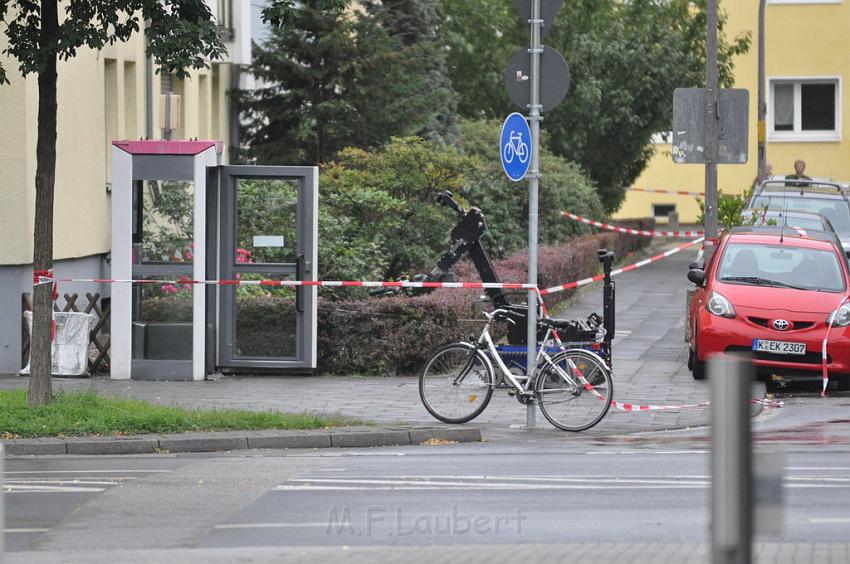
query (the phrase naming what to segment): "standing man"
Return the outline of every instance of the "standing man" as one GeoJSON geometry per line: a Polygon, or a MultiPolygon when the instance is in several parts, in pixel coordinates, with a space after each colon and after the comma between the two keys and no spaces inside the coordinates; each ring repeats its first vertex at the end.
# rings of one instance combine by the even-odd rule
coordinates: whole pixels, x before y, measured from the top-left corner
{"type": "MultiPolygon", "coordinates": [[[[786,176],[786,180],[810,180],[812,179],[804,174],[806,166],[806,162],[801,159],[797,159],[794,164],[795,174],[786,176]]],[[[809,184],[805,182],[786,182],[786,186],[799,187],[803,187],[809,184]]]]}

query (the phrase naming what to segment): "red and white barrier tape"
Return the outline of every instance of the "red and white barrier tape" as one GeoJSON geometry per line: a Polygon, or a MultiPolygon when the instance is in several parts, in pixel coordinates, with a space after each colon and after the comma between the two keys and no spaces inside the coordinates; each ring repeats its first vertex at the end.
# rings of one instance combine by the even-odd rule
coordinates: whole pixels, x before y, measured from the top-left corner
{"type": "MultiPolygon", "coordinates": [[[[169,285],[201,285],[246,286],[294,287],[305,286],[330,287],[371,287],[433,288],[486,289],[505,289],[538,290],[537,286],[525,283],[444,282],[390,281],[307,281],[285,280],[193,280],[188,278],[167,280],[153,279],[105,279],[63,278],[55,281],[66,283],[122,283],[146,285],[154,284],[169,285]]],[[[702,237],[639,262],[613,270],[611,275],[615,276],[656,262],[702,242],[702,237]]],[[[548,295],[602,280],[604,275],[600,274],[596,276],[537,291],[542,295],[548,295]]]]}
{"type": "MultiPolygon", "coordinates": [[[[634,270],[676,254],[688,248],[703,242],[704,238],[701,237],[654,256],[624,267],[612,270],[611,277],[634,270]]],[[[549,288],[540,290],[540,295],[547,295],[567,290],[603,280],[604,276],[603,273],[595,276],[549,288]]]]}
{"type": "Polygon", "coordinates": [[[705,232],[699,231],[654,231],[644,230],[622,227],[593,220],[572,213],[564,210],[561,215],[570,219],[592,226],[620,233],[651,237],[680,237],[684,238],[699,237],[703,236],[705,232]]]}
{"type": "Polygon", "coordinates": [[[626,190],[631,191],[649,193],[665,194],[674,195],[681,195],[697,197],[704,197],[705,194],[702,192],[673,190],[652,188],[644,188],[630,187],[626,190]]]}
{"type": "MultiPolygon", "coordinates": [[[[828,356],[827,352],[829,336],[835,320],[831,314],[825,336],[823,340],[821,354],[822,352],[822,387],[821,396],[825,397],[829,381],[828,366],[828,356]]],[[[833,311],[837,314],[838,310],[850,299],[850,296],[845,296],[833,311]]]]}
{"type": "Polygon", "coordinates": [[[234,286],[309,287],[392,287],[415,288],[438,288],[507,289],[523,289],[536,290],[536,285],[523,283],[438,282],[392,281],[306,281],[265,279],[261,280],[203,280],[181,279],[172,280],[124,279],[95,279],[68,278],[57,280],[61,282],[110,283],[180,285],[211,285],[234,286]]]}
{"type": "MultiPolygon", "coordinates": [[[[711,405],[710,401],[691,404],[657,405],[649,404],[638,404],[627,402],[619,402],[612,399],[611,406],[615,409],[625,412],[660,411],[673,411],[686,409],[705,408],[711,405]]],[[[585,389],[590,392],[599,400],[605,401],[605,397],[600,394],[586,379],[580,369],[570,359],[568,361],[574,373],[578,374],[585,389]]],[[[785,406],[784,402],[777,400],[752,398],[751,404],[762,405],[767,408],[780,408],[785,406]]],[[[541,298],[541,305],[544,315],[549,315],[548,308],[541,298]]],[[[563,344],[556,331],[552,331],[557,344],[563,344]]]]}
{"type": "MultiPolygon", "coordinates": [[[[687,409],[704,408],[711,406],[711,401],[707,401],[693,404],[661,405],[645,404],[637,404],[625,402],[619,402],[612,399],[611,403],[611,407],[620,411],[627,412],[658,411],[671,411],[687,409]]],[[[605,397],[600,394],[586,379],[580,369],[570,359],[568,361],[572,371],[578,375],[585,389],[590,392],[601,401],[605,401],[605,397]]],[[[752,398],[750,403],[756,405],[761,405],[767,408],[780,408],[785,406],[784,402],[777,400],[752,398]]]]}

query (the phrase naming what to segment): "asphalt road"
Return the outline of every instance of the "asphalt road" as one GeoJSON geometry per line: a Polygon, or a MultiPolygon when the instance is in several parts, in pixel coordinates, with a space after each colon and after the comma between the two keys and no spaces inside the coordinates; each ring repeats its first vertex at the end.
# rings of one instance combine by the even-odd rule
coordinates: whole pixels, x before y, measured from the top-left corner
{"type": "MultiPolygon", "coordinates": [[[[9,562],[151,562],[151,549],[160,549],[156,562],[207,561],[218,558],[262,556],[272,547],[301,547],[298,558],[327,560],[326,550],[352,550],[369,546],[375,561],[387,560],[390,547],[479,546],[489,549],[560,544],[598,546],[627,543],[649,551],[656,542],[695,547],[707,541],[709,491],[707,437],[704,428],[676,432],[613,436],[561,441],[548,434],[471,444],[422,447],[296,451],[252,451],[237,454],[19,458],[6,461],[7,545],[9,562]]],[[[848,398],[834,398],[795,398],[785,410],[764,411],[755,421],[759,449],[785,452],[786,527],[781,541],[795,543],[845,543],[850,522],[850,426],[839,415],[847,411],[848,398]]]]}

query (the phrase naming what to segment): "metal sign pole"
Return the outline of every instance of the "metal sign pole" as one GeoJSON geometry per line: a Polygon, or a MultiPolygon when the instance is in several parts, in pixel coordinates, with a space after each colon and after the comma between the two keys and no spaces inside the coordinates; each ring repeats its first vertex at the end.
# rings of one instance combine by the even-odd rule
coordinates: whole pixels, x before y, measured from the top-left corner
{"type": "MultiPolygon", "coordinates": [[[[529,174],[529,244],[528,283],[537,286],[538,235],[538,216],[539,162],[540,90],[540,56],[542,52],[541,39],[541,0],[532,0],[530,25],[531,31],[530,105],[531,145],[531,162],[529,174]]],[[[527,360],[526,367],[529,387],[534,373],[537,350],[537,292],[530,289],[528,293],[527,340],[527,360]]],[[[526,414],[526,426],[533,429],[536,424],[536,407],[533,402],[528,402],[526,414]]]]}
{"type": "Polygon", "coordinates": [[[752,375],[750,362],[741,359],[718,357],[709,361],[709,381],[711,385],[711,530],[712,544],[711,563],[716,564],[749,564],[751,560],[752,529],[750,396],[752,375]]]}
{"type": "Polygon", "coordinates": [[[705,190],[706,197],[705,220],[705,229],[706,243],[718,237],[718,202],[717,179],[718,143],[718,107],[717,100],[718,96],[717,55],[717,0],[707,0],[707,41],[706,50],[707,54],[706,67],[707,80],[706,123],[705,190]]]}
{"type": "Polygon", "coordinates": [[[4,467],[5,457],[4,446],[0,441],[0,564],[4,561],[5,547],[4,543],[5,527],[4,500],[5,500],[4,479],[4,467]]]}
{"type": "Polygon", "coordinates": [[[766,166],[766,129],[765,116],[766,112],[765,95],[765,39],[764,35],[765,25],[765,6],[766,0],[760,0],[758,22],[758,123],[758,179],[759,183],[765,180],[767,175],[766,166]]]}

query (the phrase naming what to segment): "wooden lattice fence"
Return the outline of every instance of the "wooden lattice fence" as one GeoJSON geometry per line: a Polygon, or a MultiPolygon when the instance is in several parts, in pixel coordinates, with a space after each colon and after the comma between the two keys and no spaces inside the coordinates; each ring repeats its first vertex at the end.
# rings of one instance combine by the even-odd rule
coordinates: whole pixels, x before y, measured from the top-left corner
{"type": "MultiPolygon", "coordinates": [[[[99,293],[86,293],[87,303],[81,311],[76,303],[79,298],[78,294],[64,294],[65,304],[63,308],[59,308],[59,299],[54,304],[54,312],[82,312],[87,314],[92,313],[99,319],[90,333],[89,338],[90,345],[95,345],[96,355],[89,355],[88,364],[89,373],[94,374],[101,370],[106,371],[109,365],[110,331],[110,303],[108,298],[102,300],[99,293]]],[[[22,367],[29,363],[30,347],[30,333],[28,324],[23,314],[27,311],[32,311],[32,295],[25,292],[22,296],[22,367]]]]}

